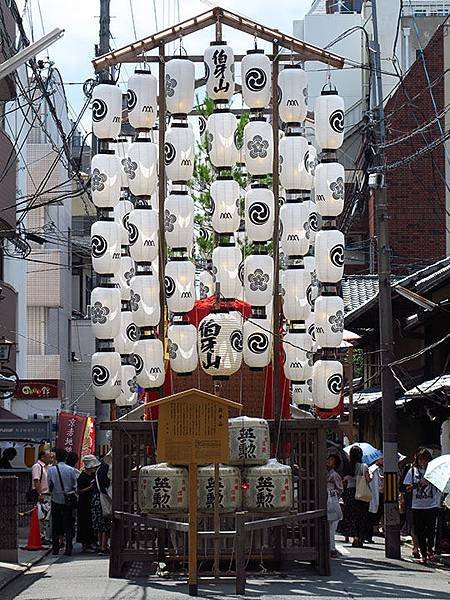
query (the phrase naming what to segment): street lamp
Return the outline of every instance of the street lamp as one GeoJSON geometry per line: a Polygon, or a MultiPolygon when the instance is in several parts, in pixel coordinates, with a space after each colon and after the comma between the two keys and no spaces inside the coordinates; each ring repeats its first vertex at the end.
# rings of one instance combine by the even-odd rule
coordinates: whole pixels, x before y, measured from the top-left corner
{"type": "Polygon", "coordinates": [[[10,359],[11,349],[15,342],[8,340],[3,336],[0,339],[0,363],[5,363],[9,362],[10,359]]]}

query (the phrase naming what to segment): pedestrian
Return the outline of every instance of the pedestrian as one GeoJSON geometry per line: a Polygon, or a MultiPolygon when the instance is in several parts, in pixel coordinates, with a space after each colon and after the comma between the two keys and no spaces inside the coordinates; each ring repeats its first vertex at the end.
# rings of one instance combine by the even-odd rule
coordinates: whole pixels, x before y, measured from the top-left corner
{"type": "Polygon", "coordinates": [[[430,451],[427,449],[421,449],[417,454],[413,465],[407,472],[403,482],[407,489],[412,491],[412,503],[413,523],[414,531],[416,535],[421,558],[420,560],[422,564],[427,564],[428,560],[432,560],[435,558],[433,550],[436,532],[436,521],[441,498],[439,490],[424,478],[427,466],[432,458],[430,451]]]}
{"type": "Polygon", "coordinates": [[[48,481],[51,494],[52,530],[52,550],[54,555],[58,555],[60,548],[60,536],[64,536],[65,546],[65,555],[71,556],[72,552],[74,529],[73,511],[76,507],[77,500],[76,493],[76,488],[77,474],[76,470],[66,464],[67,452],[63,449],[57,449],[55,453],[56,464],[48,469],[48,481]]]}
{"type": "Polygon", "coordinates": [[[92,514],[93,526],[99,537],[100,548],[99,552],[102,554],[110,554],[108,544],[111,527],[111,480],[109,476],[110,468],[110,456],[108,453],[104,458],[97,470],[95,474],[95,484],[92,499],[92,514]]]}
{"type": "Polygon", "coordinates": [[[357,484],[359,488],[361,483],[367,486],[370,482],[370,476],[367,465],[362,462],[363,451],[359,446],[355,445],[350,449],[349,462],[343,481],[344,485],[343,499],[344,503],[344,526],[341,532],[346,536],[353,536],[352,547],[363,547],[363,541],[367,526],[369,511],[369,505],[370,497],[366,500],[362,500],[357,497],[357,484]]]}
{"type": "Polygon", "coordinates": [[[42,509],[40,512],[46,518],[40,519],[40,526],[42,541],[45,542],[50,541],[51,537],[50,520],[50,515],[49,511],[50,507],[50,494],[48,482],[48,471],[51,455],[49,450],[41,450],[38,454],[38,461],[32,466],[31,475],[31,487],[34,491],[35,503],[39,503],[42,509]]]}
{"type": "Polygon", "coordinates": [[[16,457],[17,455],[17,450],[13,447],[9,447],[4,450],[1,458],[0,459],[0,469],[12,469],[13,467],[11,463],[16,457]]]}
{"type": "Polygon", "coordinates": [[[369,515],[368,530],[366,534],[366,541],[369,543],[373,543],[373,534],[379,535],[379,526],[384,514],[384,483],[383,462],[383,458],[380,458],[369,467],[369,473],[371,477],[370,486],[372,493],[372,498],[369,504],[369,515]]]}
{"type": "Polygon", "coordinates": [[[81,471],[76,467],[79,463],[79,457],[77,453],[72,451],[69,451],[67,455],[66,461],[66,465],[70,466],[76,470],[79,475],[81,471]]]}
{"type": "Polygon", "coordinates": [[[343,492],[343,484],[342,479],[337,471],[341,464],[341,460],[338,454],[330,454],[327,459],[327,492],[328,496],[327,503],[327,516],[329,524],[330,552],[330,556],[335,559],[339,554],[336,549],[335,540],[336,530],[339,522],[342,518],[342,510],[340,506],[339,500],[343,492]]]}
{"type": "Polygon", "coordinates": [[[98,539],[93,527],[92,512],[92,498],[95,486],[95,473],[97,469],[101,464],[94,455],[86,455],[82,458],[83,468],[77,480],[78,501],[77,514],[77,541],[82,544],[82,551],[86,553],[90,553],[94,552],[94,548],[97,544],[98,539]]]}

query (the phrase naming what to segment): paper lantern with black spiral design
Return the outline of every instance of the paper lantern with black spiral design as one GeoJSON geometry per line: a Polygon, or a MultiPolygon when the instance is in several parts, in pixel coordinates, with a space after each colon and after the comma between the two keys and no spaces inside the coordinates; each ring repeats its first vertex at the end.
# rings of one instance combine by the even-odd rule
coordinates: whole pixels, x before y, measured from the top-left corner
{"type": "Polygon", "coordinates": [[[315,135],[317,143],[321,149],[331,151],[340,148],[343,142],[344,136],[344,114],[345,110],[343,97],[339,96],[336,90],[326,90],[322,90],[321,95],[317,97],[315,105],[315,135]]]}
{"type": "Polygon", "coordinates": [[[132,355],[134,344],[137,340],[139,336],[139,329],[133,320],[133,314],[131,310],[130,311],[128,306],[127,309],[122,309],[120,317],[121,320],[119,333],[114,340],[114,349],[122,355],[132,355]]]}
{"type": "Polygon", "coordinates": [[[313,367],[312,385],[313,393],[313,398],[315,406],[322,410],[332,410],[338,405],[340,401],[343,382],[343,366],[339,361],[333,360],[318,360],[313,367]]]}
{"type": "Polygon", "coordinates": [[[121,358],[119,353],[112,351],[103,351],[92,354],[91,367],[92,389],[95,397],[101,401],[107,403],[112,403],[115,399],[119,397],[121,390],[121,358]]]}
{"type": "Polygon", "coordinates": [[[120,244],[121,238],[120,226],[112,218],[96,221],[91,228],[91,249],[92,263],[94,271],[99,274],[112,275],[118,272],[120,268],[121,252],[120,244]]]}
{"type": "Polygon", "coordinates": [[[122,93],[119,87],[111,83],[101,83],[95,86],[92,96],[92,125],[93,133],[98,139],[114,140],[119,136],[121,127],[122,115],[122,93]]]}
{"type": "Polygon", "coordinates": [[[228,378],[241,368],[243,344],[242,329],[242,316],[235,311],[217,311],[209,314],[200,321],[198,328],[198,354],[202,369],[208,374],[218,378],[228,378]]]}
{"type": "Polygon", "coordinates": [[[271,76],[272,68],[270,59],[265,55],[263,50],[256,49],[248,51],[246,56],[244,56],[241,62],[242,95],[244,103],[250,108],[256,109],[265,107],[269,105],[271,97],[271,76]]]}
{"type": "Polygon", "coordinates": [[[318,280],[322,283],[338,283],[342,278],[344,270],[345,243],[344,234],[340,231],[336,229],[323,229],[317,233],[315,244],[316,266],[316,272],[318,280]]]}
{"type": "Polygon", "coordinates": [[[269,365],[271,361],[272,351],[272,328],[270,319],[253,317],[244,321],[243,328],[243,359],[246,365],[253,369],[261,369],[269,365]]]}
{"type": "Polygon", "coordinates": [[[194,102],[195,82],[195,68],[194,63],[185,57],[181,56],[173,59],[166,63],[165,76],[165,84],[166,106],[168,111],[173,115],[177,115],[183,117],[192,111],[194,102]]]}
{"type": "Polygon", "coordinates": [[[265,242],[271,239],[273,234],[274,214],[274,197],[273,192],[264,185],[258,183],[251,186],[247,191],[245,195],[245,227],[248,239],[252,242],[265,242]]]}
{"type": "Polygon", "coordinates": [[[154,126],[157,113],[157,82],[156,77],[147,70],[141,70],[137,69],[133,75],[128,79],[127,102],[128,116],[128,120],[131,126],[138,130],[149,130],[154,126]]]}
{"type": "Polygon", "coordinates": [[[165,269],[166,299],[167,306],[169,311],[175,313],[186,313],[193,309],[195,301],[195,268],[192,262],[186,258],[180,259],[173,259],[167,262],[165,269]]]}

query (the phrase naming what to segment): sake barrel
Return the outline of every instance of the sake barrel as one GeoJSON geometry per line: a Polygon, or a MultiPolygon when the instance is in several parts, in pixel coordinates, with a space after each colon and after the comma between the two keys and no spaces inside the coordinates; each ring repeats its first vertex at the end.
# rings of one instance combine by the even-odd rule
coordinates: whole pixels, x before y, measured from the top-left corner
{"type": "MultiPolygon", "coordinates": [[[[221,464],[219,467],[219,509],[221,513],[225,513],[234,512],[241,509],[242,495],[240,470],[238,468],[221,464]]],[[[214,465],[206,465],[198,468],[198,501],[199,511],[204,512],[211,512],[214,510],[215,490],[214,465]]]]}
{"type": "Polygon", "coordinates": [[[141,511],[145,513],[171,513],[186,512],[188,508],[188,471],[184,468],[170,465],[166,463],[161,463],[142,467],[139,474],[138,500],[141,511]]]}
{"type": "Polygon", "coordinates": [[[242,476],[245,490],[243,494],[243,508],[247,510],[259,512],[280,512],[289,511],[292,507],[293,500],[292,485],[292,475],[290,466],[279,463],[275,458],[271,458],[265,465],[249,467],[243,470],[242,476]]]}
{"type": "Polygon", "coordinates": [[[268,424],[266,420],[252,417],[243,416],[229,419],[230,464],[239,466],[252,465],[262,465],[266,463],[270,456],[270,437],[268,424]]]}

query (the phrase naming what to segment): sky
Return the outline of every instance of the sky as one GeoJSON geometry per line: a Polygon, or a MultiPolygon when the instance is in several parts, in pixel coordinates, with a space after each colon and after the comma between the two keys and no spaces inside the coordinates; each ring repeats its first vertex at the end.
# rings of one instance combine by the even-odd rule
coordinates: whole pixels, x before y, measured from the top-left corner
{"type": "MultiPolygon", "coordinates": [[[[82,82],[94,76],[91,61],[98,38],[100,0],[16,0],[21,11],[25,3],[27,8],[23,16],[25,28],[30,38],[38,39],[56,27],[65,29],[64,37],[51,46],[48,51],[49,56],[61,72],[66,88],[70,115],[73,119],[83,104],[82,82]]],[[[156,32],[167,26],[204,12],[217,5],[287,33],[291,35],[293,20],[302,18],[312,4],[310,0],[221,0],[111,0],[111,45],[117,48],[156,32]],[[131,16],[130,3],[134,14],[135,35],[131,16]]],[[[213,29],[209,28],[201,33],[190,36],[182,43],[188,52],[202,54],[205,48],[213,38],[213,29]]],[[[254,46],[250,36],[237,32],[232,35],[229,29],[224,28],[224,37],[232,46],[236,52],[242,52],[254,46]]],[[[126,80],[133,71],[132,65],[127,65],[121,72],[120,86],[126,87],[126,80]]],[[[84,126],[88,128],[88,121],[83,120],[84,126]]]]}

